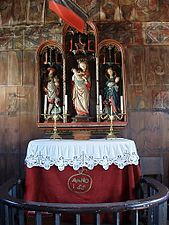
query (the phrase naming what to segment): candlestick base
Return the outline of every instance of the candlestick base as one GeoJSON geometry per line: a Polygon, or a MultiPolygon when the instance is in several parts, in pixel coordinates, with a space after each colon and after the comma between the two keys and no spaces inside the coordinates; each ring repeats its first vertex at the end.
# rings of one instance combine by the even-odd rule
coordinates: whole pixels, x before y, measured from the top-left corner
{"type": "Polygon", "coordinates": [[[106,139],[111,139],[116,138],[116,136],[113,132],[109,132],[106,137],[106,139]]]}
{"type": "Polygon", "coordinates": [[[62,139],[62,137],[57,133],[53,133],[50,137],[50,139],[62,139]]]}

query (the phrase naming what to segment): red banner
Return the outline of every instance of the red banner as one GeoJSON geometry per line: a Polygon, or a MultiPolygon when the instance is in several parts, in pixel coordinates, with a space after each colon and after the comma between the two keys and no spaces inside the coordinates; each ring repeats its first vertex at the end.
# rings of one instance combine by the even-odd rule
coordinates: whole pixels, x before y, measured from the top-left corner
{"type": "Polygon", "coordinates": [[[88,18],[87,14],[76,4],[70,0],[65,1],[63,0],[50,0],[48,1],[49,5],[49,9],[54,12],[68,24],[73,27],[76,28],[79,32],[83,33],[86,23],[86,22],[88,18]]]}

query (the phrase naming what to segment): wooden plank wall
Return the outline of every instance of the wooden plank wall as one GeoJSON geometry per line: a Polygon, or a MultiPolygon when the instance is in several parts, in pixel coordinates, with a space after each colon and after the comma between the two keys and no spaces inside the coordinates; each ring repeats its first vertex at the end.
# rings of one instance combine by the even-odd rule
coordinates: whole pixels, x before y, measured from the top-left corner
{"type": "MultiPolygon", "coordinates": [[[[125,54],[125,61],[127,81],[127,101],[128,125],[125,129],[121,131],[120,136],[135,140],[138,149],[139,155],[152,156],[163,156],[165,168],[165,184],[168,185],[169,141],[168,125],[169,121],[169,65],[168,61],[169,49],[169,13],[165,13],[169,9],[169,5],[163,1],[149,1],[143,6],[137,1],[106,1],[99,3],[101,1],[88,1],[88,5],[83,1],[77,1],[86,11],[90,12],[98,31],[98,42],[109,37],[118,41],[124,46],[125,54]],[[117,7],[120,7],[121,13],[117,14],[117,7]]],[[[10,177],[19,176],[24,174],[24,159],[28,142],[32,139],[43,137],[43,132],[38,129],[36,125],[37,111],[37,62],[36,53],[39,45],[45,41],[52,40],[62,43],[62,31],[64,24],[59,18],[48,10],[46,0],[16,0],[9,1],[4,1],[0,11],[1,19],[0,23],[1,27],[0,34],[0,132],[0,183],[2,183],[10,177]]]]}

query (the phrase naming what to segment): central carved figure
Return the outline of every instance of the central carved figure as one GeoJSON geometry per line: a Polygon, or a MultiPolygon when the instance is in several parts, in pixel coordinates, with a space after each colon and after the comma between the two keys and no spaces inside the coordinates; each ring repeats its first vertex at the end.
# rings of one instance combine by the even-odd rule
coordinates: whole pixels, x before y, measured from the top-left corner
{"type": "Polygon", "coordinates": [[[88,116],[89,114],[89,98],[91,85],[90,78],[87,61],[85,61],[84,59],[78,61],[78,67],[77,69],[75,68],[72,69],[73,74],[72,78],[73,86],[73,93],[72,98],[74,107],[76,112],[78,116],[88,116]]]}

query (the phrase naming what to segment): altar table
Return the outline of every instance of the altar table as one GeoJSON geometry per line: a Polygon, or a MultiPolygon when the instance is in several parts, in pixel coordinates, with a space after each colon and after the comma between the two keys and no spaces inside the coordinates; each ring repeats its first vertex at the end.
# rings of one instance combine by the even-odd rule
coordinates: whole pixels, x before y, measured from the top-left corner
{"type": "Polygon", "coordinates": [[[110,140],[102,139],[78,140],[63,140],[42,139],[30,141],[28,145],[25,161],[26,167],[26,178],[25,185],[26,189],[25,194],[25,200],[32,201],[48,202],[71,203],[93,203],[125,201],[135,198],[135,186],[140,176],[139,159],[134,141],[121,138],[115,138],[110,140]]]}

